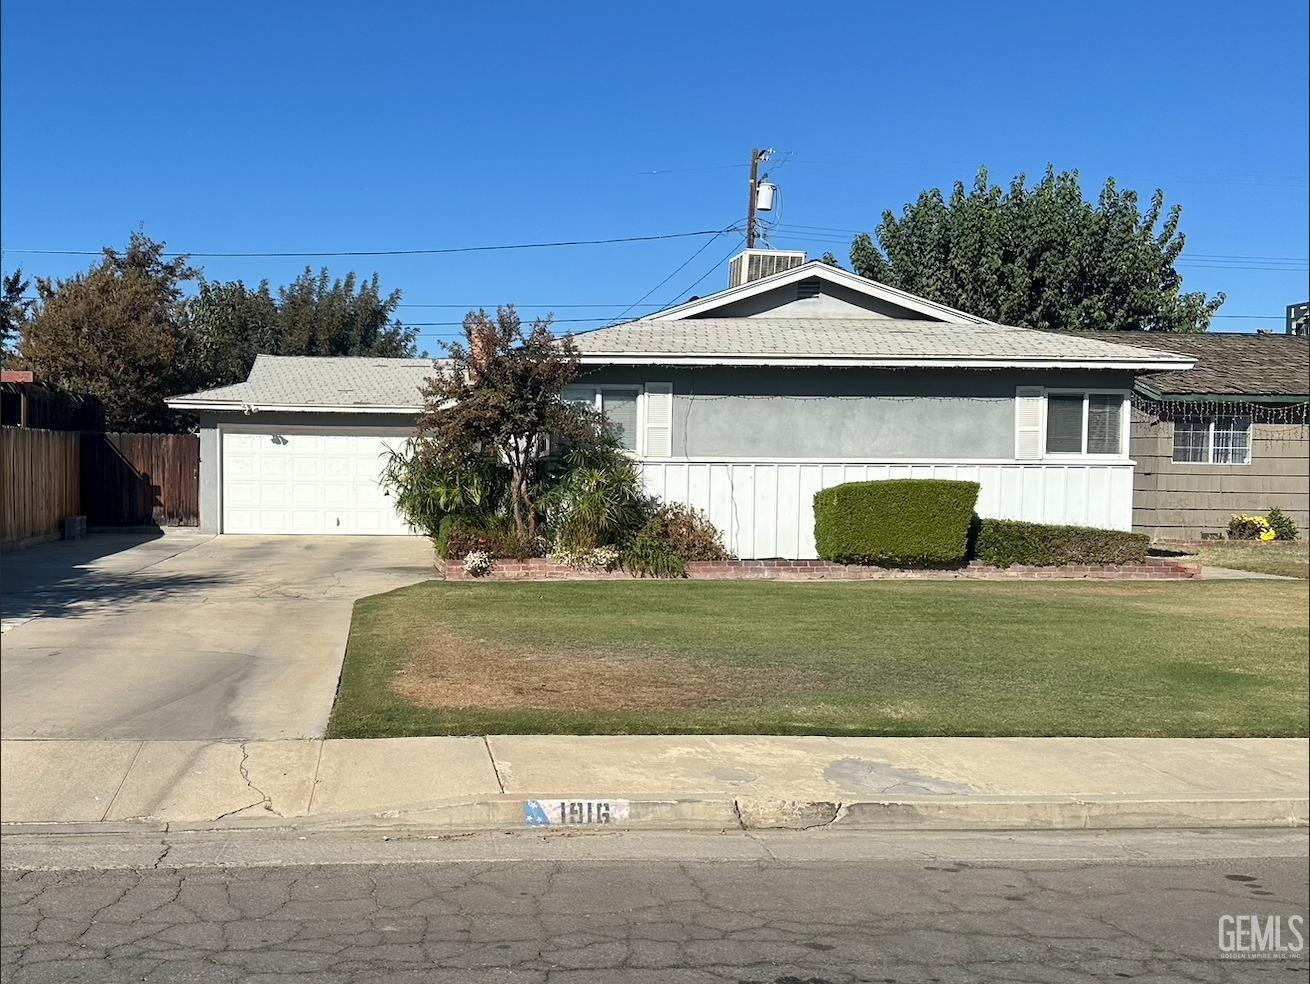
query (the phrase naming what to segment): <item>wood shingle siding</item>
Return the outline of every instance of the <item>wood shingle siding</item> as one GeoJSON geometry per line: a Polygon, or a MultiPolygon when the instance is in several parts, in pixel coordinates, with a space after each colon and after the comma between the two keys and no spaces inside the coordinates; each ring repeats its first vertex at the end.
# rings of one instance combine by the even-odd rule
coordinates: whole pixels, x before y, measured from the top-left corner
{"type": "Polygon", "coordinates": [[[1135,466],[1133,528],[1159,539],[1198,540],[1204,534],[1223,533],[1232,514],[1264,514],[1277,505],[1298,525],[1303,539],[1310,530],[1310,429],[1304,423],[1253,423],[1250,463],[1242,465],[1183,463],[1173,462],[1173,422],[1135,412],[1131,430],[1130,450],[1135,466]]]}

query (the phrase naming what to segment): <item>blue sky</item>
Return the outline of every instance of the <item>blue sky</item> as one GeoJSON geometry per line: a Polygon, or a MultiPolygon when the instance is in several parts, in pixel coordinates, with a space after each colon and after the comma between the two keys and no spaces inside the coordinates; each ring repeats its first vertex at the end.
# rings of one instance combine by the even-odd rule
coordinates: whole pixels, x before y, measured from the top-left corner
{"type": "MultiPolygon", "coordinates": [[[[1147,196],[1157,185],[1184,208],[1186,287],[1229,295],[1218,330],[1281,329],[1283,307],[1307,297],[1307,9],[1303,0],[1279,0],[1241,9],[1229,3],[967,4],[358,4],[334,3],[116,4],[6,0],[3,6],[3,246],[13,248],[90,249],[123,242],[138,225],[176,249],[215,252],[414,249],[649,235],[726,227],[744,216],[747,155],[756,144],[779,152],[771,175],[784,191],[777,247],[844,253],[850,229],[872,229],[882,211],[987,167],[998,181],[1051,164],[1081,169],[1090,195],[1108,174],[1147,196]]],[[[557,312],[570,328],[591,328],[651,292],[644,309],[722,287],[736,236],[719,238],[688,263],[705,238],[565,249],[401,257],[204,259],[208,278],[284,283],[307,263],[382,275],[384,286],[403,288],[409,323],[458,321],[468,306],[515,302],[528,313],[557,312]]],[[[89,258],[4,254],[4,268],[64,275],[89,264],[89,258]]],[[[425,324],[422,342],[429,350],[449,327],[425,324]]]]}

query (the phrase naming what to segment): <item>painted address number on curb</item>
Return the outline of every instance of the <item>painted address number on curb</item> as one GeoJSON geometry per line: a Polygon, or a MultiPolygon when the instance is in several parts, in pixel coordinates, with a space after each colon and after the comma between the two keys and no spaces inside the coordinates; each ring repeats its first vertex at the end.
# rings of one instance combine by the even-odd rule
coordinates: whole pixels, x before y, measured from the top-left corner
{"type": "Polygon", "coordinates": [[[629,820],[629,802],[625,800],[530,800],[525,802],[525,822],[532,826],[573,825],[603,825],[618,821],[629,820]]]}

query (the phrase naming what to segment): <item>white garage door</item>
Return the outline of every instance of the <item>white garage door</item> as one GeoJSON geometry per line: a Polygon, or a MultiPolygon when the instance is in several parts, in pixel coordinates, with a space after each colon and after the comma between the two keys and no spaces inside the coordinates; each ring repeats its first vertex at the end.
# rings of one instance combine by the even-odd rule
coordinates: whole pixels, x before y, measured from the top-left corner
{"type": "Polygon", "coordinates": [[[406,534],[411,532],[393,507],[394,500],[379,483],[388,447],[401,448],[407,435],[367,433],[312,433],[282,431],[258,433],[224,433],[222,441],[222,489],[223,533],[290,534],[406,534]]]}

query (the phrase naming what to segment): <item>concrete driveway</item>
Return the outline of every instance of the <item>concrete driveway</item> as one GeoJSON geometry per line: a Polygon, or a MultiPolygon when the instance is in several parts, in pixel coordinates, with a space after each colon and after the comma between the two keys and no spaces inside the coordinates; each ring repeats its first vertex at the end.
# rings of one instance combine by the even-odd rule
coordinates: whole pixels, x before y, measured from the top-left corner
{"type": "Polygon", "coordinates": [[[4,632],[0,642],[0,735],[4,738],[114,739],[264,739],[324,736],[339,676],[354,600],[433,577],[431,544],[418,537],[218,537],[172,532],[164,535],[97,535],[81,541],[57,542],[3,556],[1,608],[4,632]]]}

